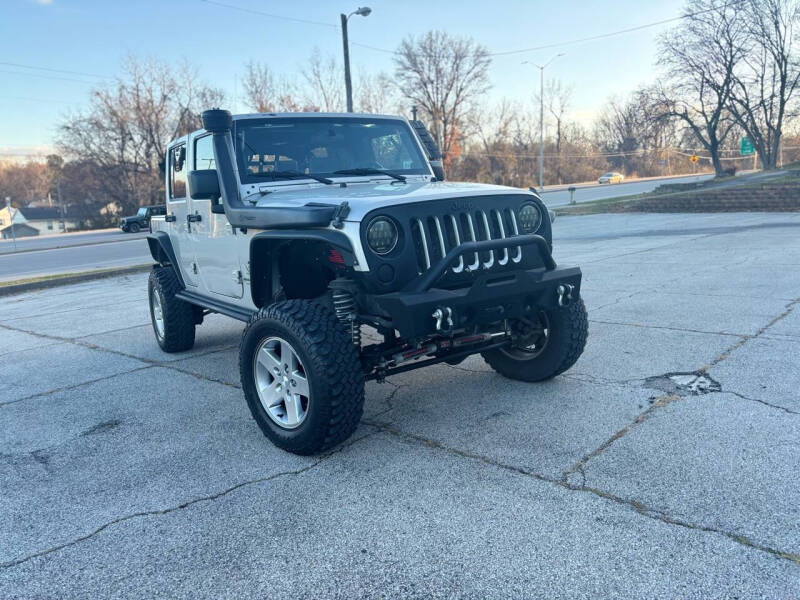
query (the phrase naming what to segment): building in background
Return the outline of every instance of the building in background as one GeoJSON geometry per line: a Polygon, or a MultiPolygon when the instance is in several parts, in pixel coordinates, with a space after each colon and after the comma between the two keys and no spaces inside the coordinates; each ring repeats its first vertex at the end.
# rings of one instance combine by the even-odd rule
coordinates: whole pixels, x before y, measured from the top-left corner
{"type": "Polygon", "coordinates": [[[4,239],[10,237],[12,232],[11,227],[13,218],[14,232],[17,237],[58,234],[82,228],[82,222],[85,218],[84,211],[76,209],[79,207],[67,207],[62,216],[62,211],[58,207],[42,206],[26,206],[28,207],[11,208],[3,207],[0,211],[0,234],[4,239]]]}

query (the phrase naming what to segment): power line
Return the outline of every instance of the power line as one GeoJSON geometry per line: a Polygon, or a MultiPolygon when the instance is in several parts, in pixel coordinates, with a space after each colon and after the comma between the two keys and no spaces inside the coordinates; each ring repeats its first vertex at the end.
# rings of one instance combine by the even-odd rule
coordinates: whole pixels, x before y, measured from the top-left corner
{"type": "Polygon", "coordinates": [[[35,73],[31,73],[20,71],[0,70],[0,74],[1,73],[16,75],[20,75],[39,78],[46,79],[68,81],[82,83],[88,85],[96,85],[100,82],[82,80],[71,78],[54,76],[50,75],[46,75],[35,73]]]}
{"type": "MultiPolygon", "coordinates": [[[[745,0],[733,0],[727,4],[698,11],[687,13],[674,17],[597,35],[560,42],[556,42],[539,46],[513,50],[494,52],[490,52],[488,56],[504,56],[525,53],[603,39],[675,22],[717,10],[721,10],[734,5],[740,4],[745,0]]],[[[220,2],[216,0],[200,0],[207,3],[235,10],[257,14],[274,18],[329,27],[339,29],[337,25],[323,22],[307,20],[283,16],[220,2]]],[[[397,54],[396,50],[391,50],[357,42],[349,42],[353,45],[387,54],[397,54]]]]}
{"type": "Polygon", "coordinates": [[[218,0],[201,0],[202,2],[247,13],[260,15],[282,20],[328,27],[337,29],[340,27],[335,24],[281,15],[270,13],[217,1],[218,0]]]}
{"type": "Polygon", "coordinates": [[[105,79],[111,79],[112,77],[108,76],[78,71],[64,70],[38,66],[21,64],[12,62],[0,62],[0,65],[36,70],[75,75],[94,77],[105,79]]]}
{"type": "Polygon", "coordinates": [[[745,0],[734,0],[727,4],[720,6],[684,14],[671,18],[640,25],[602,34],[580,38],[568,41],[552,43],[544,45],[515,50],[488,53],[491,56],[501,56],[517,54],[569,45],[602,39],[633,32],[689,18],[710,12],[723,9],[736,4],[740,4],[745,0]]]}
{"type": "Polygon", "coordinates": [[[28,101],[50,103],[64,105],[72,105],[77,104],[83,102],[81,101],[66,102],[62,100],[57,100],[41,98],[26,97],[16,96],[0,96],[0,100],[28,101]]]}

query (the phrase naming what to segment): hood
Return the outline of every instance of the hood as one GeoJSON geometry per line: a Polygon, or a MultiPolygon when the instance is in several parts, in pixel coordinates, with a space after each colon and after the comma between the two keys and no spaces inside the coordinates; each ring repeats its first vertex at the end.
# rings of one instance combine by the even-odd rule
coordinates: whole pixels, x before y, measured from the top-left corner
{"type": "Polygon", "coordinates": [[[300,206],[311,203],[316,203],[337,205],[344,201],[349,202],[350,210],[346,220],[358,222],[370,211],[383,206],[471,196],[506,195],[510,193],[524,195],[535,195],[528,190],[504,186],[473,183],[410,181],[404,183],[383,180],[364,182],[348,182],[346,187],[341,187],[338,183],[330,185],[318,184],[305,184],[269,187],[269,193],[258,198],[258,186],[243,185],[242,196],[250,199],[259,198],[255,206],[300,206]]]}

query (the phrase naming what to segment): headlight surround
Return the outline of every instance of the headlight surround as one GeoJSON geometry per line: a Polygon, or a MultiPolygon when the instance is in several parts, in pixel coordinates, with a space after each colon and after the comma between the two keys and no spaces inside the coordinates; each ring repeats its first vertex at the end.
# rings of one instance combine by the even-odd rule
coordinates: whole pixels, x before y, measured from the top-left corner
{"type": "Polygon", "coordinates": [[[367,242],[371,250],[377,255],[382,256],[387,254],[394,250],[397,245],[399,238],[398,230],[393,220],[384,216],[377,216],[369,224],[366,231],[367,242]]]}
{"type": "Polygon", "coordinates": [[[530,234],[535,232],[540,227],[542,220],[542,215],[541,211],[537,205],[533,203],[525,203],[520,208],[518,212],[518,216],[520,233],[525,234],[530,234]]]}

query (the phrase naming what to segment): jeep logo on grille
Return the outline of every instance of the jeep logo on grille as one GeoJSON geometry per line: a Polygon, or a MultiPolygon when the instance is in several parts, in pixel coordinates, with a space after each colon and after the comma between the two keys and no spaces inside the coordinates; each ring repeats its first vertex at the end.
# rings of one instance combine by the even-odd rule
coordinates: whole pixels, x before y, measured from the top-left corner
{"type": "Polygon", "coordinates": [[[450,206],[451,211],[455,212],[464,211],[471,211],[474,207],[473,203],[469,200],[465,199],[457,199],[452,202],[450,206]]]}

